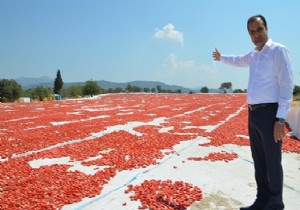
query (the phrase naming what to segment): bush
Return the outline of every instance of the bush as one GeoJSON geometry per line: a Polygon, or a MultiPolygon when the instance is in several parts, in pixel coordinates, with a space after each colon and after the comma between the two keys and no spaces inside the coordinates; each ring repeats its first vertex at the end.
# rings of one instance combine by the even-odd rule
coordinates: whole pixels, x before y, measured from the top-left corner
{"type": "Polygon", "coordinates": [[[300,93],[300,86],[295,85],[294,88],[293,93],[294,97],[295,95],[299,95],[300,93]]]}
{"type": "Polygon", "coordinates": [[[16,81],[12,79],[10,80],[6,79],[2,79],[1,81],[0,79],[0,102],[13,102],[19,98],[21,94],[22,90],[21,84],[20,86],[16,81]]]}

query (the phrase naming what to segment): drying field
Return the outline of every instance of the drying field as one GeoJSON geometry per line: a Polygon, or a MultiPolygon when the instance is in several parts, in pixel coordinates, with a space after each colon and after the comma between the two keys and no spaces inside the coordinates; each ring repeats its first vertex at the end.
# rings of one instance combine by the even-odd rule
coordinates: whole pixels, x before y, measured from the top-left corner
{"type": "MultiPolygon", "coordinates": [[[[237,209],[241,205],[250,204],[255,198],[255,188],[247,128],[247,108],[244,94],[114,94],[79,100],[67,100],[47,102],[19,103],[0,104],[0,209],[131,209],[232,209],[237,209]]],[[[287,210],[299,209],[300,179],[300,142],[292,137],[286,136],[283,146],[283,162],[285,170],[285,202],[287,210]]]]}

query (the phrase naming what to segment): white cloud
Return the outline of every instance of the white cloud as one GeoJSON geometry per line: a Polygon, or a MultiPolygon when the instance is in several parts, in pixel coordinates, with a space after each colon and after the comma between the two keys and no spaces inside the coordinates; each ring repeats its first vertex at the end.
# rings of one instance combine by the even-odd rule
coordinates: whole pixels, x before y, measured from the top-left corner
{"type": "Polygon", "coordinates": [[[177,59],[177,55],[173,53],[170,53],[167,57],[164,62],[164,65],[169,66],[170,66],[175,70],[177,70],[177,68],[180,72],[180,69],[191,69],[195,67],[195,62],[192,60],[183,60],[181,61],[177,59]]]}
{"type": "Polygon", "coordinates": [[[172,40],[178,42],[183,46],[184,44],[183,32],[182,32],[175,30],[175,28],[173,24],[169,23],[161,29],[155,29],[158,30],[154,33],[153,37],[157,39],[163,39],[172,40]]]}
{"type": "Polygon", "coordinates": [[[217,68],[214,61],[210,64],[198,64],[193,60],[180,60],[175,53],[170,53],[164,60],[161,66],[156,72],[156,76],[158,80],[163,81],[169,84],[175,84],[191,88],[205,86],[215,83],[219,83],[219,77],[217,68]]]}

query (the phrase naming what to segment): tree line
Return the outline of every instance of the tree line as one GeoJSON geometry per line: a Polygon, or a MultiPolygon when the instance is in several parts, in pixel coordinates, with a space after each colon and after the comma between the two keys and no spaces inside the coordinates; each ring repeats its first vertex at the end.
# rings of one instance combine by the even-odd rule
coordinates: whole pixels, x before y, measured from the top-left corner
{"type": "Polygon", "coordinates": [[[72,85],[67,87],[63,87],[63,81],[60,70],[57,70],[56,76],[53,88],[46,87],[42,86],[38,86],[34,88],[23,90],[20,84],[18,84],[15,80],[11,79],[0,79],[0,102],[12,102],[16,101],[21,97],[26,97],[30,98],[34,100],[42,101],[49,100],[54,100],[56,97],[58,95],[64,98],[78,98],[84,96],[92,96],[100,94],[111,93],[141,92],[162,93],[181,93],[181,90],[173,91],[161,88],[160,84],[155,88],[143,88],[135,86],[128,84],[126,88],[124,89],[120,87],[114,88],[109,88],[106,90],[102,88],[94,81],[90,80],[86,81],[84,85],[72,85]]]}
{"type": "MultiPolygon", "coordinates": [[[[56,76],[53,88],[49,88],[41,86],[37,86],[36,88],[23,90],[20,84],[18,84],[15,80],[11,79],[0,79],[0,102],[12,102],[16,101],[21,97],[27,97],[32,99],[41,101],[50,100],[54,100],[57,95],[61,96],[63,98],[79,98],[83,96],[92,96],[100,94],[113,93],[129,93],[134,92],[157,93],[181,93],[180,89],[173,91],[167,89],[163,89],[160,85],[152,88],[144,88],[128,84],[126,88],[120,88],[122,87],[104,89],[99,86],[97,82],[92,80],[86,81],[84,85],[73,85],[66,87],[63,86],[63,82],[60,70],[57,70],[56,76]]],[[[219,88],[223,93],[231,92],[236,93],[244,93],[248,91],[239,89],[232,90],[232,82],[223,82],[219,88]]],[[[209,88],[206,86],[202,86],[200,90],[201,93],[209,93],[209,88]]],[[[294,91],[294,95],[300,95],[300,86],[295,86],[294,91]]],[[[190,91],[189,93],[191,94],[194,92],[190,91]]]]}

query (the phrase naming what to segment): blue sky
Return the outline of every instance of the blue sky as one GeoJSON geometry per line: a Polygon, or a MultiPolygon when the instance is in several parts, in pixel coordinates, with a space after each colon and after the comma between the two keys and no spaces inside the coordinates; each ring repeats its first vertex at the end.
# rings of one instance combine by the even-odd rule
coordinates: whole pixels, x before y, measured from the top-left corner
{"type": "Polygon", "coordinates": [[[64,82],[83,82],[89,80],[106,80],[114,82],[126,82],[138,80],[159,81],[172,85],[179,85],[190,88],[202,87],[217,88],[224,82],[232,82],[234,88],[247,88],[248,76],[248,69],[230,67],[218,62],[214,62],[211,55],[216,46],[222,54],[241,54],[246,53],[252,49],[253,45],[246,29],[246,22],[249,17],[256,14],[263,14],[268,21],[270,38],[274,41],[284,44],[291,51],[295,84],[300,86],[300,29],[299,25],[300,15],[300,0],[288,1],[276,0],[270,1],[254,0],[250,1],[236,0],[225,1],[217,0],[96,0],[0,0],[0,78],[15,79],[19,77],[36,77],[47,76],[54,79],[59,68],[64,82]]]}

